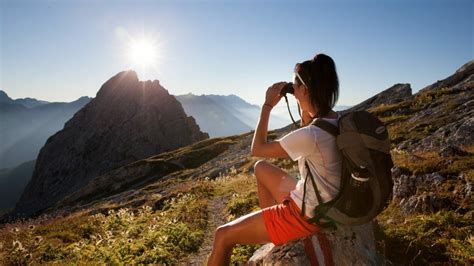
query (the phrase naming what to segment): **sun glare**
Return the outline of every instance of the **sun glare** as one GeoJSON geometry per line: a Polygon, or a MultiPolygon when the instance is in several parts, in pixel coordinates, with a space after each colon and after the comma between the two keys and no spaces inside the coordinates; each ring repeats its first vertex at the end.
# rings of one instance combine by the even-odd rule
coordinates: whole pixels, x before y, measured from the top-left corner
{"type": "Polygon", "coordinates": [[[117,35],[124,45],[122,55],[125,55],[125,59],[129,68],[135,70],[141,79],[154,79],[158,77],[160,73],[159,67],[163,62],[163,41],[158,42],[158,35],[143,31],[141,33],[131,34],[125,29],[119,26],[116,30],[117,35]]]}
{"type": "Polygon", "coordinates": [[[157,58],[157,47],[149,40],[142,39],[140,40],[132,40],[130,44],[129,51],[129,58],[132,64],[141,68],[145,68],[154,64],[157,58]]]}

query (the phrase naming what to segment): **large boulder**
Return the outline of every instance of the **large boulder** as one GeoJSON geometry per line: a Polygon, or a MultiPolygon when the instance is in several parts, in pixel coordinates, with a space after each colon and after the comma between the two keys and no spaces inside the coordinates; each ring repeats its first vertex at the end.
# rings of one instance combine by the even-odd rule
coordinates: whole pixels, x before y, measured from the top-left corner
{"type": "MultiPolygon", "coordinates": [[[[380,263],[381,259],[376,253],[374,232],[372,223],[368,223],[360,226],[338,226],[338,230],[326,230],[324,231],[329,243],[331,249],[334,265],[375,265],[380,263]]],[[[279,246],[275,246],[272,244],[266,244],[256,251],[249,261],[249,265],[311,265],[310,261],[304,247],[303,240],[298,240],[279,246]]],[[[319,264],[323,265],[324,258],[322,254],[324,249],[324,242],[320,240],[315,234],[311,239],[319,264]]]]}

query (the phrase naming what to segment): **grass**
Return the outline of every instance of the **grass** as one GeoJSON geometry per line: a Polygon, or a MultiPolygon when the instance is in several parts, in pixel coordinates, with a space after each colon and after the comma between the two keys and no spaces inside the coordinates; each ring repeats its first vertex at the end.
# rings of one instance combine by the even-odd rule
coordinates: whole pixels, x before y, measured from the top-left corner
{"type": "MultiPolygon", "coordinates": [[[[231,221],[249,213],[259,210],[256,180],[254,176],[248,174],[238,173],[235,171],[228,175],[215,180],[217,195],[232,195],[226,205],[227,221],[231,221]]],[[[261,245],[237,245],[233,250],[231,258],[231,265],[241,264],[245,264],[257,249],[261,247],[261,245]]]]}
{"type": "Polygon", "coordinates": [[[377,218],[379,226],[376,230],[377,245],[379,252],[383,254],[387,259],[396,264],[424,265],[436,263],[441,264],[449,263],[466,265],[474,263],[474,236],[473,232],[474,226],[472,223],[474,211],[470,211],[463,215],[447,210],[442,210],[438,212],[430,214],[418,214],[407,216],[401,214],[396,202],[392,202],[390,206],[381,214],[377,218]]]}
{"type": "Polygon", "coordinates": [[[122,208],[117,210],[110,209],[106,214],[100,213],[92,215],[79,215],[74,217],[49,219],[42,223],[38,221],[26,221],[5,225],[0,231],[0,264],[4,265],[15,264],[42,264],[46,263],[63,264],[95,264],[99,263],[116,264],[135,264],[148,263],[171,264],[178,262],[178,258],[197,251],[204,239],[204,233],[207,227],[207,215],[208,193],[211,188],[203,184],[196,186],[187,193],[181,193],[165,201],[161,210],[154,210],[149,206],[145,206],[135,209],[122,208]]]}
{"type": "MultiPolygon", "coordinates": [[[[424,152],[407,153],[403,151],[398,151],[396,152],[392,152],[392,157],[394,164],[414,174],[423,174],[427,173],[438,172],[444,175],[460,175],[462,172],[470,176],[472,175],[472,170],[474,167],[474,156],[470,155],[466,156],[455,156],[441,157],[438,152],[434,151],[424,152]]],[[[473,146],[463,147],[463,150],[472,154],[473,146]]]]}

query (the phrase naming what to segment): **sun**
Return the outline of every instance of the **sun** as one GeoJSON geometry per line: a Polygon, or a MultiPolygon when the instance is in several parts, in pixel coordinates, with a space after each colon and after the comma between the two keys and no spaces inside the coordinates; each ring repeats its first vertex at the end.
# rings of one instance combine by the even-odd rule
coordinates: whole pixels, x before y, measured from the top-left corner
{"type": "Polygon", "coordinates": [[[128,69],[132,69],[137,72],[138,76],[142,79],[146,80],[149,79],[156,79],[162,71],[160,69],[164,62],[164,41],[155,34],[143,31],[131,35],[127,30],[119,26],[116,30],[117,36],[123,45],[122,48],[121,54],[126,63],[128,69]]]}
{"type": "Polygon", "coordinates": [[[149,39],[139,39],[137,40],[131,40],[129,45],[128,52],[128,57],[132,65],[137,66],[143,69],[155,65],[158,58],[158,48],[155,42],[149,39]]]}

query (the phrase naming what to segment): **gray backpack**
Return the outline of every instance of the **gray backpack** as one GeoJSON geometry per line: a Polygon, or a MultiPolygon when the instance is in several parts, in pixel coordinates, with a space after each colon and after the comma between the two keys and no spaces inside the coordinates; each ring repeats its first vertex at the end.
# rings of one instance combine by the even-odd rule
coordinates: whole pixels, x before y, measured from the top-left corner
{"type": "Polygon", "coordinates": [[[304,184],[303,203],[301,214],[304,218],[305,207],[306,181],[310,179],[317,197],[319,204],[313,211],[314,216],[307,221],[323,227],[337,228],[337,224],[350,225],[359,225],[369,222],[379,214],[391,202],[393,183],[391,172],[393,165],[390,153],[390,145],[388,133],[383,123],[373,115],[366,111],[354,111],[342,115],[338,122],[339,128],[322,119],[315,120],[312,125],[319,127],[336,137],[336,143],[342,154],[343,159],[340,192],[335,198],[327,202],[323,201],[314,179],[306,162],[307,172],[311,178],[307,177],[304,184]]]}

